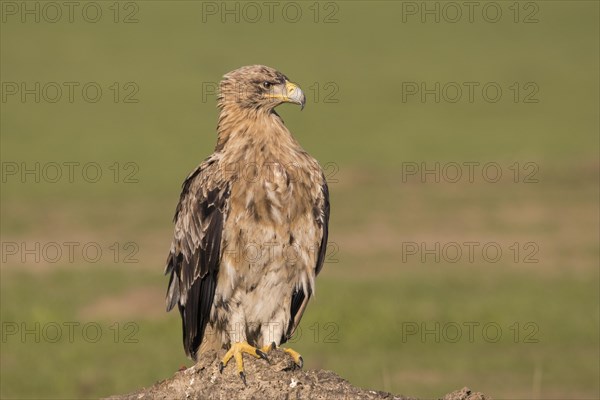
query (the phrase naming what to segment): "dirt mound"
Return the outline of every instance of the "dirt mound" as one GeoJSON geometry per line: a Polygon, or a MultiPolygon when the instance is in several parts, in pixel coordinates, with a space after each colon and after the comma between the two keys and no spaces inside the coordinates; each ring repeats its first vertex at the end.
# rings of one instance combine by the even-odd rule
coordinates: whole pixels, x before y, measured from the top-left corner
{"type": "MultiPolygon", "coordinates": [[[[414,400],[414,398],[379,391],[357,388],[331,371],[304,371],[296,368],[291,358],[280,350],[274,350],[269,353],[269,362],[244,356],[244,364],[246,375],[246,385],[237,374],[234,359],[220,374],[218,366],[218,357],[224,354],[208,353],[194,366],[185,370],[178,372],[171,378],[131,394],[110,397],[111,400],[170,399],[200,399],[204,400],[239,399],[321,399],[325,400],[336,399],[363,399],[414,400]]],[[[443,400],[492,400],[481,393],[472,393],[467,387],[443,396],[443,400]]]]}

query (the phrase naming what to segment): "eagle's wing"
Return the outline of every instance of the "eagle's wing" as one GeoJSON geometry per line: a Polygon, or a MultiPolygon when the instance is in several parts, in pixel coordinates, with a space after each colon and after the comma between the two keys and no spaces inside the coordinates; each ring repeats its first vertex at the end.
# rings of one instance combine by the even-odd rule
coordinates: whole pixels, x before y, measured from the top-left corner
{"type": "MultiPolygon", "coordinates": [[[[320,194],[317,198],[313,208],[313,214],[317,225],[320,230],[321,234],[320,242],[318,243],[315,270],[315,277],[319,273],[323,266],[325,258],[327,245],[330,208],[328,187],[324,176],[323,175],[320,194]]],[[[292,295],[290,321],[287,331],[281,342],[282,343],[286,342],[294,333],[300,321],[304,311],[312,294],[309,289],[308,297],[305,294],[303,288],[296,288],[292,295]]]]}
{"type": "Polygon", "coordinates": [[[185,181],[175,215],[175,232],[164,274],[171,274],[166,298],[167,312],[177,304],[182,318],[184,347],[187,355],[195,359],[198,348],[202,341],[209,318],[215,291],[221,254],[221,246],[223,225],[228,208],[229,193],[230,189],[227,183],[218,181],[219,174],[212,170],[218,167],[213,159],[208,159],[192,172],[185,181]]]}

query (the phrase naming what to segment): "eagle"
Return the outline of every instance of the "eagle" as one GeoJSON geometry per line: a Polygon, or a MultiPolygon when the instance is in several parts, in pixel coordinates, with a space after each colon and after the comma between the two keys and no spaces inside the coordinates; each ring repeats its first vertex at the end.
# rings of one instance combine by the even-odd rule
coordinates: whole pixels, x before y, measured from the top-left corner
{"type": "MultiPolygon", "coordinates": [[[[279,71],[263,65],[253,65],[239,68],[224,75],[219,87],[218,106],[217,142],[214,152],[192,171],[184,182],[174,218],[174,235],[166,263],[165,274],[170,276],[166,297],[167,312],[177,305],[182,319],[183,343],[186,355],[195,361],[208,350],[227,350],[219,365],[221,373],[233,357],[239,376],[246,382],[243,364],[243,353],[268,360],[267,353],[289,340],[298,326],[308,302],[315,293],[315,278],[323,267],[327,245],[330,208],[328,187],[323,171],[318,162],[305,151],[287,128],[274,108],[283,103],[294,103],[304,108],[305,96],[300,88],[279,71]]],[[[297,366],[302,367],[303,361],[299,353],[290,348],[283,348],[297,366]]]]}

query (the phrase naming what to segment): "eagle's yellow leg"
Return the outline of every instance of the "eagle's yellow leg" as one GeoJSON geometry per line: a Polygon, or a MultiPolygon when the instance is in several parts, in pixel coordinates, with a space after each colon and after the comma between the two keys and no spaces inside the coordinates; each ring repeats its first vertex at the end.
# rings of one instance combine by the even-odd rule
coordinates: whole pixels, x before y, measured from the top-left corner
{"type": "Polygon", "coordinates": [[[236,362],[237,370],[244,384],[246,384],[246,381],[243,364],[243,353],[251,355],[257,358],[262,358],[268,360],[267,356],[264,351],[261,350],[252,346],[246,342],[236,342],[232,343],[230,348],[225,355],[222,360],[219,367],[219,371],[222,372],[225,367],[232,358],[234,358],[236,362]]]}
{"type": "Polygon", "coordinates": [[[282,348],[277,346],[275,342],[274,342],[269,345],[268,345],[261,347],[261,351],[266,354],[267,354],[272,350],[276,348],[281,348],[284,352],[290,356],[298,367],[301,368],[303,367],[303,359],[301,355],[297,352],[294,350],[290,348],[282,348]]]}

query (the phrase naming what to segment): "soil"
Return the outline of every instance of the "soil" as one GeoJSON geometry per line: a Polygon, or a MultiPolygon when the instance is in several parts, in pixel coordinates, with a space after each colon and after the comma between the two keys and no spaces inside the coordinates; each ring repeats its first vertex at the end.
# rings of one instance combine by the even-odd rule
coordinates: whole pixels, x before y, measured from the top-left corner
{"type": "MultiPolygon", "coordinates": [[[[291,358],[278,349],[269,352],[269,361],[244,356],[244,364],[246,379],[246,385],[237,373],[233,358],[221,374],[219,370],[219,358],[224,354],[213,352],[204,354],[201,360],[194,366],[178,372],[171,378],[157,383],[151,387],[141,389],[133,393],[109,398],[113,400],[178,399],[223,400],[227,399],[256,400],[271,399],[319,399],[328,400],[332,399],[407,400],[416,400],[415,398],[374,390],[368,390],[356,387],[332,372],[324,370],[311,370],[305,371],[297,368],[291,358]]],[[[492,400],[489,396],[463,388],[439,398],[445,400],[492,400]]]]}

